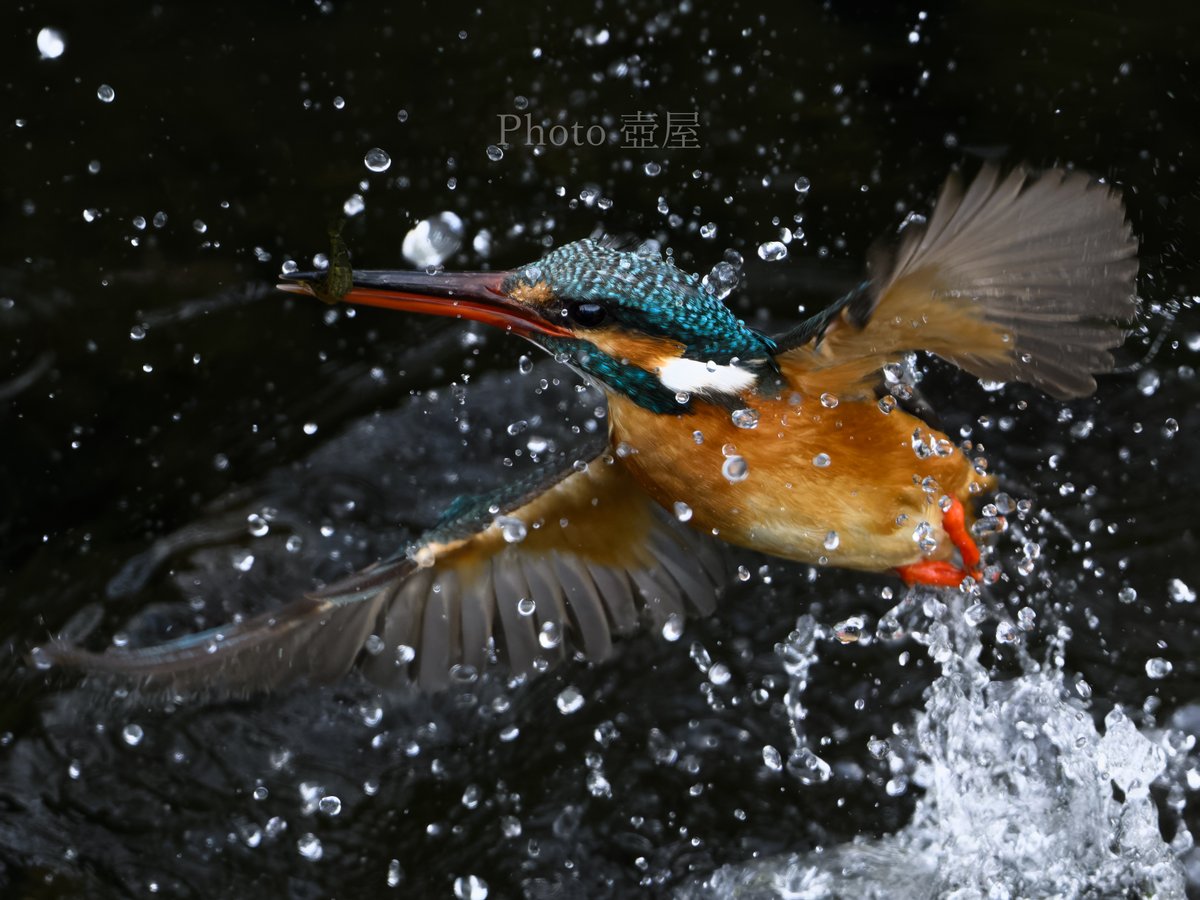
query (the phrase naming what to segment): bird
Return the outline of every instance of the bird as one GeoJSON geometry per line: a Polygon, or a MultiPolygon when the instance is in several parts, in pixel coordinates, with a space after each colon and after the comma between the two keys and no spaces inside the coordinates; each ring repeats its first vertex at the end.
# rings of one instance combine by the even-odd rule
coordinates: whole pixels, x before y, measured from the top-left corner
{"type": "Polygon", "coordinates": [[[887,393],[883,373],[910,352],[930,353],[987,382],[1025,382],[1060,400],[1090,395],[1137,314],[1138,245],[1117,189],[1080,171],[984,164],[969,181],[956,171],[945,182],[927,219],[910,215],[903,229],[870,249],[865,278],[854,290],[789,331],[768,337],[737,318],[708,285],[650,248],[589,239],[563,244],[532,263],[509,270],[475,273],[348,269],[287,275],[281,290],[392,310],[481,322],[530,341],[604,391],[607,427],[596,441],[486,495],[457,498],[429,531],[362,571],[240,622],[146,646],[88,650],[62,638],[37,647],[38,662],[115,676],[176,692],[246,693],[339,679],[357,665],[375,683],[433,691],[476,680],[498,659],[517,677],[536,674],[575,655],[599,662],[614,652],[613,638],[647,626],[677,638],[687,615],[710,613],[725,582],[722,543],[804,563],[898,576],[909,585],[954,589],[982,579],[980,550],[970,530],[975,502],[994,488],[994,478],[946,435],[887,393]]]}

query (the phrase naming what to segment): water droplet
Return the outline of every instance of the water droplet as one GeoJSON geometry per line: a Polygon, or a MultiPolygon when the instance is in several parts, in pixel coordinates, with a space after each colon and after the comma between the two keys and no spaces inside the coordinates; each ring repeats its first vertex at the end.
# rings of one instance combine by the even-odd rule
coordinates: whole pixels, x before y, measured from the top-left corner
{"type": "Polygon", "coordinates": [[[975,602],[963,612],[963,621],[969,626],[976,627],[980,624],[987,618],[988,610],[987,606],[981,602],[975,602]]]}
{"type": "Polygon", "coordinates": [[[608,43],[611,34],[607,28],[603,28],[597,29],[592,26],[587,26],[582,30],[582,35],[585,43],[589,46],[601,46],[608,43]]]}
{"type": "Polygon", "coordinates": [[[721,686],[729,682],[731,678],[731,672],[725,664],[721,663],[716,663],[709,667],[707,674],[708,679],[714,686],[721,686]]]}
{"type": "Polygon", "coordinates": [[[528,531],[526,524],[520,519],[509,516],[498,516],[493,523],[500,528],[503,539],[509,543],[518,543],[524,540],[527,535],[528,531]]]}
{"type": "Polygon", "coordinates": [[[997,625],[995,637],[998,643],[1010,645],[1019,643],[1020,639],[1020,633],[1013,623],[1007,620],[1001,622],[997,625]]]}
{"type": "Polygon", "coordinates": [[[306,833],[299,838],[297,842],[297,848],[301,856],[311,861],[315,861],[320,860],[323,855],[323,848],[319,839],[311,833],[306,833]]]}
{"type": "Polygon", "coordinates": [[[701,430],[694,430],[692,436],[695,444],[700,445],[704,443],[704,436],[701,430]]]}
{"type": "Polygon", "coordinates": [[[832,776],[832,770],[829,764],[807,747],[801,747],[793,752],[789,757],[787,764],[788,771],[797,777],[802,784],[809,785],[828,782],[832,776]]]}
{"type": "Polygon", "coordinates": [[[416,653],[414,647],[405,644],[401,644],[397,646],[395,653],[397,663],[401,665],[406,665],[410,663],[415,659],[416,653]]]}
{"type": "Polygon", "coordinates": [[[1173,671],[1173,666],[1170,661],[1160,657],[1155,657],[1147,660],[1145,666],[1145,670],[1148,677],[1155,680],[1160,680],[1167,677],[1173,671]]]}
{"type": "Polygon", "coordinates": [[[897,400],[890,394],[881,398],[878,402],[878,407],[882,413],[889,414],[897,408],[897,400]]]}
{"type": "Polygon", "coordinates": [[[320,427],[314,422],[307,422],[302,425],[302,430],[305,435],[311,436],[317,433],[320,427]]]}
{"type": "Polygon", "coordinates": [[[561,642],[561,632],[559,626],[554,622],[545,622],[541,627],[538,636],[539,644],[545,649],[552,649],[558,646],[561,642]]]}
{"type": "Polygon", "coordinates": [[[835,639],[842,644],[856,643],[861,637],[864,629],[864,619],[860,616],[852,616],[836,624],[833,629],[835,639]]]}
{"type": "Polygon", "coordinates": [[[472,241],[472,248],[479,256],[486,259],[491,256],[492,248],[492,235],[490,231],[486,229],[481,229],[475,236],[472,241]]]}
{"type": "Polygon", "coordinates": [[[867,748],[870,754],[877,759],[883,759],[890,750],[890,746],[887,740],[874,738],[867,741],[867,748]]]}
{"type": "Polygon", "coordinates": [[[1187,584],[1179,578],[1172,578],[1168,584],[1168,596],[1173,602],[1182,603],[1194,603],[1197,598],[1196,592],[1187,584]]]}
{"type": "Polygon", "coordinates": [[[688,522],[693,516],[693,511],[689,505],[682,501],[676,501],[673,506],[674,513],[677,519],[682,522],[688,522]]]}
{"type": "Polygon", "coordinates": [[[381,173],[386,171],[390,168],[392,161],[390,155],[380,148],[376,147],[367,151],[363,158],[364,164],[371,172],[381,173]]]}
{"type": "Polygon", "coordinates": [[[711,291],[716,298],[723,300],[736,288],[739,282],[739,276],[737,268],[727,260],[715,265],[711,271],[702,280],[702,284],[711,291]]]}
{"type": "Polygon", "coordinates": [[[56,29],[49,27],[44,27],[38,32],[36,40],[37,48],[42,59],[57,59],[65,52],[65,40],[62,33],[56,29]]]}
{"type": "Polygon", "coordinates": [[[722,466],[722,474],[730,483],[737,483],[745,480],[748,476],[748,466],[744,458],[737,454],[726,457],[722,466]]]}
{"type": "Polygon", "coordinates": [[[385,650],[386,644],[383,638],[377,634],[370,634],[364,641],[363,647],[366,653],[371,656],[377,656],[385,650]]]}
{"type": "Polygon", "coordinates": [[[566,715],[573,714],[583,707],[585,701],[583,696],[578,689],[573,686],[567,686],[556,696],[556,704],[561,714],[566,715]]]}
{"type": "Polygon", "coordinates": [[[701,238],[710,240],[716,237],[719,229],[715,223],[710,222],[700,226],[699,233],[701,238]]]}
{"type": "Polygon", "coordinates": [[[650,161],[644,164],[643,169],[646,175],[653,177],[659,175],[661,172],[661,166],[658,162],[650,161]]]}
{"type": "Polygon", "coordinates": [[[351,217],[361,214],[365,208],[365,201],[362,194],[354,193],[347,198],[343,205],[343,212],[347,217],[351,217]]]}
{"type": "Polygon", "coordinates": [[[831,464],[831,457],[826,453],[822,452],[813,457],[812,462],[813,466],[820,468],[828,468],[831,464]]]}
{"type": "Polygon", "coordinates": [[[194,231],[199,234],[203,234],[206,233],[208,226],[203,220],[197,218],[193,221],[192,226],[194,231]]]}
{"type": "Polygon", "coordinates": [[[670,642],[674,642],[680,639],[683,633],[684,627],[684,618],[678,614],[672,613],[666,620],[661,629],[663,638],[670,642]]]}
{"type": "Polygon", "coordinates": [[[593,770],[588,772],[586,779],[586,783],[589,793],[593,796],[601,798],[611,797],[611,785],[605,776],[599,771],[593,770]]]}
{"type": "Polygon", "coordinates": [[[144,730],[140,725],[132,723],[125,726],[122,732],[122,740],[129,746],[136,746],[140,744],[144,737],[144,730]]]}
{"type": "Polygon", "coordinates": [[[933,526],[927,521],[920,521],[912,533],[912,541],[916,542],[923,554],[931,554],[937,547],[937,541],[933,534],[933,526]]]}
{"type": "Polygon", "coordinates": [[[518,600],[517,609],[520,616],[532,616],[536,610],[536,603],[532,598],[524,597],[518,600]]]}
{"type": "Polygon", "coordinates": [[[779,241],[769,241],[758,246],[758,256],[765,261],[778,261],[786,258],[788,254],[788,250],[786,245],[779,241]]]}
{"type": "Polygon", "coordinates": [[[504,837],[510,839],[514,839],[520,836],[522,832],[522,825],[519,819],[512,815],[500,817],[501,832],[504,837]]]}
{"type": "Polygon", "coordinates": [[[763,761],[767,768],[771,769],[772,771],[779,772],[783,770],[783,760],[778,750],[773,746],[768,744],[763,747],[762,754],[763,761]]]}
{"type": "Polygon", "coordinates": [[[1131,604],[1136,602],[1138,595],[1137,590],[1130,586],[1124,586],[1118,592],[1118,600],[1124,604],[1131,604]]]}
{"type": "Polygon", "coordinates": [[[745,429],[753,429],[757,427],[759,420],[759,413],[753,409],[746,408],[736,410],[730,415],[733,422],[738,428],[745,429]]]}
{"type": "Polygon", "coordinates": [[[533,367],[533,360],[527,355],[523,355],[519,358],[518,367],[521,374],[526,375],[532,371],[533,367]]]}
{"type": "Polygon", "coordinates": [[[260,537],[264,536],[269,532],[270,528],[269,524],[263,516],[257,513],[252,513],[247,517],[248,529],[251,535],[255,537],[260,537]]]}
{"type": "Polygon", "coordinates": [[[831,409],[836,408],[839,404],[839,400],[837,396],[829,392],[825,392],[820,397],[820,401],[823,407],[831,409]]]}
{"type": "Polygon", "coordinates": [[[399,859],[392,859],[388,865],[387,876],[387,887],[392,888],[398,887],[403,878],[403,871],[399,859]]]}
{"type": "Polygon", "coordinates": [[[807,177],[801,176],[796,179],[794,186],[795,191],[802,196],[807,195],[811,188],[811,182],[807,177]]]}
{"type": "Polygon", "coordinates": [[[318,810],[323,814],[330,817],[334,817],[340,814],[342,807],[342,801],[335,795],[327,795],[321,797],[318,802],[318,810]]]}
{"type": "Polygon", "coordinates": [[[486,149],[486,154],[489,160],[497,162],[503,159],[504,155],[504,150],[500,147],[496,145],[488,145],[486,149]]]}
{"type": "Polygon", "coordinates": [[[453,212],[445,211],[418,222],[405,236],[402,246],[402,255],[413,265],[419,268],[441,265],[460,248],[464,234],[464,226],[461,218],[453,212]]]}
{"type": "Polygon", "coordinates": [[[826,536],[823,543],[824,548],[828,551],[836,550],[840,544],[840,537],[836,531],[829,531],[826,536]]]}
{"type": "Polygon", "coordinates": [[[474,809],[478,807],[482,797],[482,791],[478,785],[470,784],[464,790],[461,800],[462,805],[468,809],[474,809]]]}
{"type": "Polygon", "coordinates": [[[457,900],[486,900],[489,894],[488,885],[484,880],[474,875],[457,878],[454,883],[454,893],[457,900]]]}
{"type": "Polygon", "coordinates": [[[109,84],[101,84],[97,90],[97,96],[100,101],[104,103],[112,103],[115,99],[115,90],[109,84]]]}
{"type": "Polygon", "coordinates": [[[101,212],[95,208],[86,208],[81,215],[86,223],[92,223],[101,217],[101,212]]]}

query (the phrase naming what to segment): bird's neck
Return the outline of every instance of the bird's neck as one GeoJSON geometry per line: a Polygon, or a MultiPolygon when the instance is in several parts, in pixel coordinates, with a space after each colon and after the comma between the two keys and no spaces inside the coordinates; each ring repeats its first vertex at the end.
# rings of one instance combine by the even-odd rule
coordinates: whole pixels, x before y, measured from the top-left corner
{"type": "Polygon", "coordinates": [[[724,363],[691,359],[666,351],[632,344],[626,345],[600,346],[594,342],[546,340],[543,345],[558,359],[570,365],[604,388],[610,397],[620,397],[651,413],[677,416],[691,412],[697,403],[710,403],[729,408],[744,394],[755,391],[773,371],[767,359],[744,363],[734,360],[724,363]]]}

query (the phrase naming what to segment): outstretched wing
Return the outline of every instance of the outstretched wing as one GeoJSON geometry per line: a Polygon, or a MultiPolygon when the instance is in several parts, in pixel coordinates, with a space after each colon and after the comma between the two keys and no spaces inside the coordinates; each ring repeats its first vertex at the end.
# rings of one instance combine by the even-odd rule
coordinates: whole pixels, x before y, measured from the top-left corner
{"type": "Polygon", "coordinates": [[[1117,192],[1081,173],[1054,170],[1035,176],[1019,168],[1002,177],[998,168],[988,163],[965,191],[956,175],[947,180],[928,223],[908,226],[894,251],[874,250],[869,264],[871,278],[862,288],[776,341],[786,353],[780,362],[802,386],[807,375],[825,391],[850,395],[870,392],[877,369],[899,353],[916,349],[932,352],[985,380],[1028,382],[1059,398],[1082,396],[1095,390],[1094,374],[1112,370],[1111,350],[1124,340],[1120,322],[1130,322],[1136,314],[1137,245],[1117,192]]]}
{"type": "Polygon", "coordinates": [[[272,612],[241,623],[138,649],[112,648],[96,654],[65,642],[52,642],[35,651],[42,661],[135,679],[146,687],[181,693],[243,693],[278,687],[299,680],[326,682],[344,675],[357,661],[371,679],[387,686],[415,682],[425,689],[441,689],[456,677],[468,681],[498,655],[517,673],[545,670],[576,648],[595,661],[610,655],[613,635],[631,632],[644,622],[673,633],[689,610],[710,613],[724,576],[714,543],[679,523],[650,499],[607,448],[584,462],[569,463],[489,495],[458,500],[435,527],[396,556],[272,612]]]}

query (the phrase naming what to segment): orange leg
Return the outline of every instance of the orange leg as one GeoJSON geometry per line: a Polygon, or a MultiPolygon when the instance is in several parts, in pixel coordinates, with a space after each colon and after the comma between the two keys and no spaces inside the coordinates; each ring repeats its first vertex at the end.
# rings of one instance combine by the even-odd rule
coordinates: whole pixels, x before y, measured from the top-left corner
{"type": "Polygon", "coordinates": [[[958,499],[952,497],[950,508],[943,514],[943,527],[952,542],[959,551],[964,568],[959,568],[948,562],[927,560],[904,566],[897,567],[896,571],[905,582],[910,585],[919,583],[932,586],[957,587],[969,575],[975,575],[980,561],[980,552],[966,525],[964,507],[958,499]]]}
{"type": "Polygon", "coordinates": [[[943,514],[943,527],[953,543],[959,551],[965,568],[970,572],[974,572],[980,561],[980,552],[966,525],[964,508],[961,502],[956,498],[952,498],[950,508],[943,514]]]}

